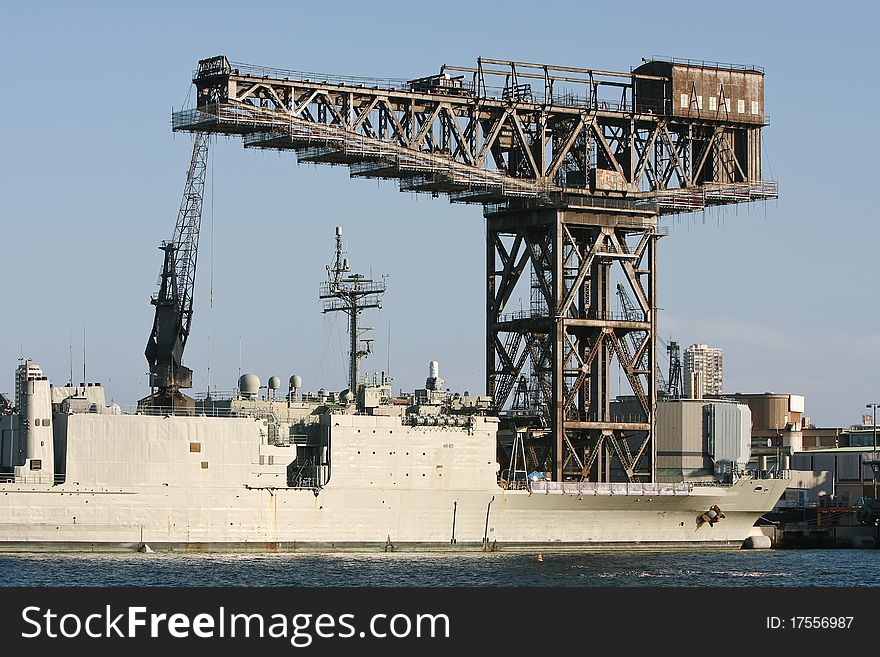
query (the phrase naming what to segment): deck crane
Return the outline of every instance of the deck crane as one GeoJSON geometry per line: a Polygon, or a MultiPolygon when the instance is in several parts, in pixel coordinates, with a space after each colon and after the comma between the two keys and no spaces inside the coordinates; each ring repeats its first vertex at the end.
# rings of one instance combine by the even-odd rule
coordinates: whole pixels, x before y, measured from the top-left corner
{"type": "Polygon", "coordinates": [[[190,165],[172,240],[163,242],[160,247],[164,254],[158,293],[151,296],[151,303],[155,308],[154,323],[144,352],[150,367],[149,371],[151,394],[138,402],[139,410],[158,410],[185,415],[194,409],[194,400],[179,390],[192,387],[192,370],[183,365],[182,357],[190,331],[193,311],[193,298],[199,237],[207,164],[209,137],[208,133],[196,133],[190,165]]]}

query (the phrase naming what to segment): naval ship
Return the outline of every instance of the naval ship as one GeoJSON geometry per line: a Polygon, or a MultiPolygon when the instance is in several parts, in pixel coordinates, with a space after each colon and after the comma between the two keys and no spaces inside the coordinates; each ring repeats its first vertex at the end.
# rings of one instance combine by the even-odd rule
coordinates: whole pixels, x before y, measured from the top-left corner
{"type": "Polygon", "coordinates": [[[727,484],[704,482],[651,483],[570,481],[555,482],[533,476],[520,479],[503,470],[496,457],[500,417],[488,414],[489,399],[443,391],[437,364],[432,362],[426,387],[409,398],[394,397],[387,377],[362,385],[356,397],[349,391],[298,394],[295,376],[287,396],[273,397],[278,380],[263,389],[255,374],[242,375],[238,392],[225,398],[203,396],[192,414],[124,413],[117,404],[106,405],[103,385],[53,386],[39,366],[27,361],[17,368],[15,407],[0,417],[4,464],[19,461],[0,476],[0,551],[147,550],[223,551],[509,549],[541,549],[631,545],[651,546],[694,545],[741,547],[759,516],[773,508],[788,483],[784,478],[760,478],[744,473],[727,484]]]}
{"type": "MultiPolygon", "coordinates": [[[[739,431],[732,441],[715,434],[715,452],[701,456],[715,465],[695,482],[680,477],[651,482],[590,481],[588,476],[554,482],[541,471],[527,472],[521,418],[496,412],[490,397],[454,393],[445,388],[437,360],[431,362],[424,388],[395,395],[387,372],[360,379],[357,363],[369,353],[352,340],[352,385],[341,391],[302,392],[302,378],[291,375],[286,394],[277,375],[269,378],[265,387],[255,373],[241,375],[235,393],[208,392],[191,399],[177,390],[155,391],[130,412],[109,403],[101,383],[54,386],[37,363],[25,359],[15,373],[14,401],[0,396],[0,551],[79,551],[516,550],[693,545],[739,548],[750,535],[757,518],[774,507],[789,481],[783,476],[748,470],[750,417],[747,406],[720,401],[690,400],[700,422],[705,404],[728,404],[737,414],[739,431]]],[[[385,286],[351,273],[341,250],[341,230],[337,228],[337,258],[321,288],[326,310],[348,310],[353,336],[359,336],[358,315],[385,286]]],[[[659,435],[658,450],[668,454],[666,443],[682,445],[681,437],[659,435]]],[[[685,419],[680,400],[658,404],[685,419]]],[[[158,344],[151,336],[147,354],[158,344]]]]}

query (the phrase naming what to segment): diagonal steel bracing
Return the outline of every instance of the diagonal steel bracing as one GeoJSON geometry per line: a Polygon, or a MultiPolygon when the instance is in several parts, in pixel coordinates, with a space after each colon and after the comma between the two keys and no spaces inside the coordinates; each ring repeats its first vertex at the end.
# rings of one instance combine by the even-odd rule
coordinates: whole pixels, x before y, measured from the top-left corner
{"type": "Polygon", "coordinates": [[[538,391],[550,413],[554,475],[557,480],[573,477],[602,481],[608,478],[638,481],[652,477],[653,462],[651,440],[656,400],[655,365],[655,288],[656,214],[645,212],[611,212],[594,209],[503,209],[487,213],[487,388],[499,409],[506,405],[515,380],[529,367],[551,371],[538,391]],[[504,303],[525,275],[520,254],[527,251],[531,278],[546,304],[533,305],[528,312],[503,313],[504,303]],[[633,417],[615,417],[610,404],[612,371],[616,361],[631,391],[642,411],[633,417]],[[637,301],[641,319],[613,313],[609,285],[615,276],[637,301]],[[646,335],[633,354],[625,338],[631,330],[646,335]],[[550,355],[535,346],[550,344],[550,355]]]}

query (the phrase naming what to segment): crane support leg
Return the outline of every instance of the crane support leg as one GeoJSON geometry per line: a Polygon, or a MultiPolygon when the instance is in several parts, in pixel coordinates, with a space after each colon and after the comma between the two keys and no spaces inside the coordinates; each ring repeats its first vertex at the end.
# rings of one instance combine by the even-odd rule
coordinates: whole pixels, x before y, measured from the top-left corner
{"type": "Polygon", "coordinates": [[[554,481],[576,478],[597,481],[654,481],[654,438],[656,395],[656,266],[657,214],[634,209],[534,208],[509,208],[487,211],[487,391],[497,409],[505,408],[516,380],[529,369],[537,380],[542,404],[548,411],[554,481]],[[636,301],[635,317],[612,313],[612,278],[620,281],[636,301]],[[519,283],[528,280],[532,290],[529,310],[509,313],[505,307],[519,283]],[[626,408],[612,405],[612,384],[615,361],[621,375],[626,408]],[[627,341],[630,331],[645,337],[633,349],[627,341]],[[604,449],[604,467],[595,456],[604,449]]]}

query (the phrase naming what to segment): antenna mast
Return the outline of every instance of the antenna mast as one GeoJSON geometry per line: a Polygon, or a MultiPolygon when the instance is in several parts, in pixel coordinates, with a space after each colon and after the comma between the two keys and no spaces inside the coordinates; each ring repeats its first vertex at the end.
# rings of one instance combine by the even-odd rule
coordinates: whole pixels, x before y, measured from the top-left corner
{"type": "Polygon", "coordinates": [[[336,249],[333,263],[327,266],[328,280],[319,287],[319,298],[324,300],[323,313],[342,311],[349,315],[350,353],[349,380],[349,389],[356,394],[358,389],[360,360],[372,353],[372,339],[360,340],[360,336],[373,328],[359,326],[359,316],[362,311],[369,308],[381,308],[381,296],[386,290],[385,281],[378,282],[359,274],[348,274],[350,267],[348,260],[344,255],[341,227],[336,227],[336,249]]]}

